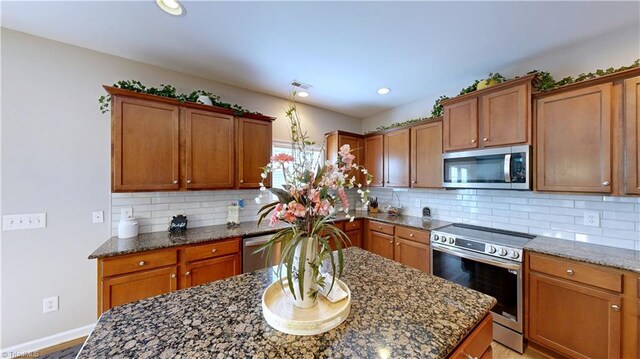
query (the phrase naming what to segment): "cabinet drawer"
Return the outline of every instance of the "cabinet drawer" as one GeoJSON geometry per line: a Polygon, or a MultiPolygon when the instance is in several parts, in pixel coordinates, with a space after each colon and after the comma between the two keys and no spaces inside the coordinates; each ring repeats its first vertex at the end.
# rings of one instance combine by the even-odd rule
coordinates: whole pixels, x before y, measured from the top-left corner
{"type": "Polygon", "coordinates": [[[240,239],[236,238],[235,239],[217,242],[209,244],[189,246],[184,249],[184,260],[188,262],[203,259],[211,258],[240,252],[240,239]]]}
{"type": "Polygon", "coordinates": [[[420,230],[412,228],[397,226],[396,229],[396,235],[401,238],[420,242],[425,243],[429,243],[429,231],[420,230]]]}
{"type": "Polygon", "coordinates": [[[371,221],[369,227],[370,230],[390,235],[394,235],[394,226],[389,224],[378,222],[371,221]]]}
{"type": "Polygon", "coordinates": [[[354,230],[362,228],[361,227],[361,221],[359,220],[355,220],[352,222],[344,222],[344,231],[350,231],[354,230]]]}
{"type": "MultiPolygon", "coordinates": [[[[455,352],[449,358],[456,359],[479,358],[485,358],[485,353],[491,350],[491,344],[493,336],[493,321],[492,316],[490,313],[461,344],[455,352]]],[[[490,353],[487,357],[491,357],[490,353]]]]}
{"type": "Polygon", "coordinates": [[[622,274],[604,269],[601,269],[590,265],[577,263],[577,262],[532,254],[530,257],[530,270],[581,283],[621,293],[622,291],[622,274]]]}
{"type": "Polygon", "coordinates": [[[102,261],[102,276],[105,277],[155,268],[177,264],[177,250],[173,249],[174,250],[166,250],[129,255],[115,258],[107,258],[102,261]]]}

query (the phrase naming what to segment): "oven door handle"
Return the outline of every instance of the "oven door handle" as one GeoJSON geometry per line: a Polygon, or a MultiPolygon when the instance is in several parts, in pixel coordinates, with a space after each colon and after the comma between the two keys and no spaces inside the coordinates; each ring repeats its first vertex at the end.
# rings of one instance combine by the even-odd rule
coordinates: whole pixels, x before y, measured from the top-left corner
{"type": "Polygon", "coordinates": [[[453,255],[458,257],[470,259],[476,261],[487,264],[497,266],[502,268],[515,270],[519,272],[522,268],[522,264],[517,264],[496,258],[484,258],[489,256],[479,254],[466,250],[462,250],[454,248],[444,246],[435,243],[431,243],[432,250],[436,250],[453,255]]]}
{"type": "Polygon", "coordinates": [[[510,154],[506,154],[504,158],[504,164],[503,168],[504,176],[504,180],[507,184],[511,182],[511,161],[512,155],[510,154]]]}

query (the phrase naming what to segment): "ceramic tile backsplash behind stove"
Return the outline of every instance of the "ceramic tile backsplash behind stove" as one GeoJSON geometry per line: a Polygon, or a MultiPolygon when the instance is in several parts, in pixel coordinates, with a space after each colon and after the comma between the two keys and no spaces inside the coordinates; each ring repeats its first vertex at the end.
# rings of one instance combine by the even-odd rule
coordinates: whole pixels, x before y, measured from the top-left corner
{"type": "Polygon", "coordinates": [[[640,250],[640,198],[636,197],[589,196],[583,195],[561,195],[522,191],[478,190],[426,190],[420,189],[396,190],[392,196],[392,189],[371,189],[371,196],[378,196],[381,208],[393,201],[393,205],[397,203],[397,194],[406,215],[422,216],[422,207],[426,206],[431,208],[433,218],[453,222],[460,222],[584,242],[588,242],[616,247],[640,250]],[[600,227],[584,226],[585,211],[596,212],[600,218],[600,227]]]}
{"type": "MultiPolygon", "coordinates": [[[[178,214],[185,214],[188,219],[188,227],[192,228],[197,227],[225,224],[227,219],[227,207],[229,203],[234,202],[240,199],[244,200],[244,208],[240,208],[240,222],[256,221],[258,217],[257,212],[263,205],[271,201],[268,193],[264,198],[261,205],[256,203],[255,198],[259,195],[259,190],[220,190],[216,191],[160,192],[122,193],[112,193],[111,213],[112,217],[112,235],[116,236],[122,208],[132,208],[139,225],[139,233],[146,233],[167,230],[171,217],[178,214]]],[[[354,190],[347,191],[349,200],[353,207],[357,203],[358,196],[354,190]]]]}

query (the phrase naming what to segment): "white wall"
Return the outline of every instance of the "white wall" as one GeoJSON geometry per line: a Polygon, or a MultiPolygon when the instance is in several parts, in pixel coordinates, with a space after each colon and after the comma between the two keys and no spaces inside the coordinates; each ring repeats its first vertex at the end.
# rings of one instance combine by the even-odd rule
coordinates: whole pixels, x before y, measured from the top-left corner
{"type": "MultiPolygon", "coordinates": [[[[2,170],[1,207],[4,214],[47,212],[47,229],[3,232],[1,246],[2,319],[0,345],[4,348],[90,324],[96,320],[96,262],[86,257],[111,235],[110,201],[110,114],[100,114],[97,98],[105,93],[101,86],[125,79],[137,79],[149,85],[174,84],[180,93],[203,89],[219,94],[222,99],[278,118],[274,124],[274,139],[287,139],[289,126],[283,115],[288,101],[199,78],[1,28],[2,60],[1,158],[2,170]],[[42,299],[54,295],[60,296],[60,311],[42,315],[42,299]],[[105,210],[104,224],[91,224],[92,210],[105,210]]],[[[324,133],[338,128],[355,132],[361,129],[361,120],[313,107],[299,105],[304,125],[315,141],[322,141],[324,133]]]]}
{"type": "Polygon", "coordinates": [[[566,76],[576,76],[584,72],[591,72],[599,68],[619,67],[629,65],[640,57],[640,32],[637,26],[633,26],[593,39],[549,52],[540,56],[498,68],[491,68],[463,83],[443,83],[440,91],[402,106],[398,106],[363,119],[362,124],[362,132],[372,131],[379,126],[421,117],[429,117],[435,100],[441,95],[446,95],[450,97],[457,95],[462,88],[472,84],[475,79],[479,79],[491,72],[499,72],[506,77],[512,77],[525,74],[533,69],[548,71],[558,80],[566,76]]]}

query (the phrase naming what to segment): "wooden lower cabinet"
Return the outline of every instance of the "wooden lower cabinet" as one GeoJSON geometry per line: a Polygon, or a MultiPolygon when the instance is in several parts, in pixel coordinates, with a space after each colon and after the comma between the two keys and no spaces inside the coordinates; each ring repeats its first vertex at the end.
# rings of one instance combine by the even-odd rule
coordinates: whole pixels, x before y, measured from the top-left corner
{"type": "Polygon", "coordinates": [[[389,259],[394,259],[394,237],[390,235],[385,234],[371,231],[369,235],[369,246],[368,250],[374,253],[389,259]]]}
{"type": "Polygon", "coordinates": [[[430,249],[429,245],[404,239],[396,237],[395,240],[396,245],[394,255],[394,260],[408,266],[421,270],[425,272],[429,272],[429,265],[430,249]]]}
{"type": "Polygon", "coordinates": [[[102,287],[99,314],[113,307],[154,296],[175,291],[177,288],[177,266],[173,266],[157,269],[155,269],[108,277],[103,280],[101,286],[102,287]]]}
{"type": "Polygon", "coordinates": [[[185,266],[186,271],[184,276],[185,280],[183,286],[184,288],[204,284],[221,279],[227,278],[242,273],[242,259],[240,254],[236,254],[226,256],[187,263],[185,266]]]}
{"type": "Polygon", "coordinates": [[[464,340],[448,358],[455,359],[467,359],[471,358],[492,359],[492,352],[491,345],[493,338],[493,322],[492,315],[489,313],[475,329],[464,340]]]}
{"type": "Polygon", "coordinates": [[[351,242],[351,246],[359,247],[362,248],[363,246],[362,236],[362,232],[360,228],[355,230],[347,231],[345,233],[349,238],[351,242]]]}
{"type": "Polygon", "coordinates": [[[201,244],[184,246],[98,259],[98,316],[112,307],[190,287],[233,276],[242,273],[241,237],[201,244]]]}

